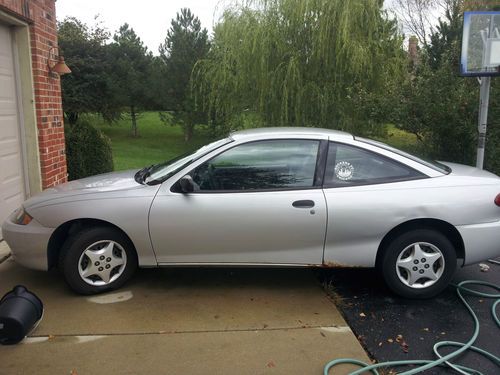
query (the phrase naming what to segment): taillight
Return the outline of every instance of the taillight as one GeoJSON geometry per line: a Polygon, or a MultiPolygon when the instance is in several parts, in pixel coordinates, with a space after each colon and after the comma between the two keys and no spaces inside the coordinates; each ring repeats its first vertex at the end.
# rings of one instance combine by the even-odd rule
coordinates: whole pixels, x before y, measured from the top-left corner
{"type": "Polygon", "coordinates": [[[500,207],[500,194],[499,194],[495,197],[494,202],[495,204],[500,207]]]}

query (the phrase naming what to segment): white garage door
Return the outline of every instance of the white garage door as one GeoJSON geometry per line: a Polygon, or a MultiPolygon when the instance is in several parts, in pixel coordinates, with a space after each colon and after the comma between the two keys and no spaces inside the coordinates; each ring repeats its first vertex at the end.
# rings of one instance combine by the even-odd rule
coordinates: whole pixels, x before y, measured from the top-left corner
{"type": "MultiPolygon", "coordinates": [[[[9,28],[0,23],[0,225],[5,219],[5,218],[23,202],[25,196],[22,151],[16,91],[16,86],[14,66],[14,60],[11,35],[9,28]]],[[[0,240],[2,237],[0,230],[0,240]]]]}

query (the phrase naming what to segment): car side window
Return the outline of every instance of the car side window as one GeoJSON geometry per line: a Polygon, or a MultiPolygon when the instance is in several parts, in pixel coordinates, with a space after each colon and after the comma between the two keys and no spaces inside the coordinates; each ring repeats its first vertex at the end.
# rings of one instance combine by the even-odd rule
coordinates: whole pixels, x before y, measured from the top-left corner
{"type": "Polygon", "coordinates": [[[345,144],[330,142],[327,159],[324,184],[327,187],[335,187],[385,183],[422,178],[424,175],[413,169],[389,158],[361,148],[345,144]]]}
{"type": "Polygon", "coordinates": [[[195,184],[195,191],[240,191],[286,189],[312,188],[314,184],[314,178],[319,145],[319,141],[314,140],[286,139],[284,140],[271,140],[251,142],[234,147],[222,153],[194,169],[190,174],[195,184]]]}

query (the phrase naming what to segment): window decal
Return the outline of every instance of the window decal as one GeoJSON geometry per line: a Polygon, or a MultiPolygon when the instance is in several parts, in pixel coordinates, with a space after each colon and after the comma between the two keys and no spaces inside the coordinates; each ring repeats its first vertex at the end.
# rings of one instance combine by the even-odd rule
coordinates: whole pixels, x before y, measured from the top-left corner
{"type": "Polygon", "coordinates": [[[353,176],[354,168],[352,164],[348,162],[344,161],[343,161],[336,163],[334,170],[337,178],[344,181],[350,180],[353,176]]]}

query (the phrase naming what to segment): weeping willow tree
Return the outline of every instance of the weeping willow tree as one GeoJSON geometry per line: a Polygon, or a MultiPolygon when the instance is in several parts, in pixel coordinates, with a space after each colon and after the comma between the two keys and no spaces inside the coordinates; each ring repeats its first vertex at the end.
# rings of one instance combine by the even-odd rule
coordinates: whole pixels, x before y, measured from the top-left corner
{"type": "Polygon", "coordinates": [[[398,35],[396,21],[389,19],[382,7],[383,0],[359,0],[353,1],[333,0],[248,0],[231,2],[224,12],[219,23],[215,26],[212,48],[207,58],[199,61],[195,66],[192,75],[193,89],[199,105],[209,112],[211,121],[224,130],[244,126],[318,126],[364,132],[383,119],[391,88],[404,71],[406,58],[402,48],[402,38],[398,35]],[[251,124],[243,124],[249,119],[251,124]]]}

